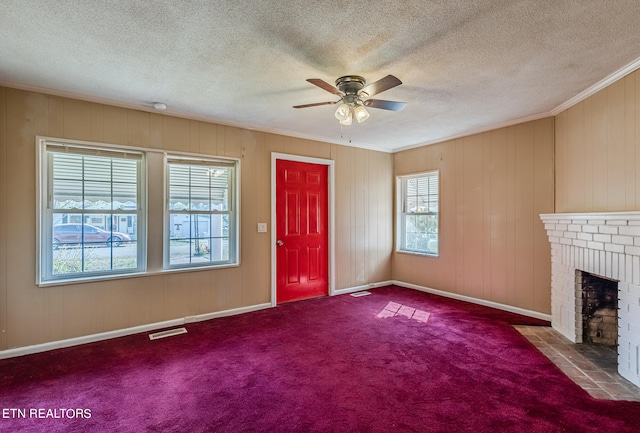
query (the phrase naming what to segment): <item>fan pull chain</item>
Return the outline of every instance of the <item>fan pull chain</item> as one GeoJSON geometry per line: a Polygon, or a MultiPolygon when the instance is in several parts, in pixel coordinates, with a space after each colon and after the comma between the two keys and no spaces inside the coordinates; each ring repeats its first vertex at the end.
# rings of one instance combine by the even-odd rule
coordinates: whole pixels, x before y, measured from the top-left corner
{"type": "MultiPolygon", "coordinates": [[[[344,125],[340,124],[340,134],[341,132],[340,138],[342,139],[346,138],[344,136],[344,125]]],[[[352,141],[351,138],[351,134],[349,133],[348,140],[348,141],[351,145],[352,141]]],[[[351,131],[351,129],[349,125],[349,131],[350,133],[351,131]]]]}

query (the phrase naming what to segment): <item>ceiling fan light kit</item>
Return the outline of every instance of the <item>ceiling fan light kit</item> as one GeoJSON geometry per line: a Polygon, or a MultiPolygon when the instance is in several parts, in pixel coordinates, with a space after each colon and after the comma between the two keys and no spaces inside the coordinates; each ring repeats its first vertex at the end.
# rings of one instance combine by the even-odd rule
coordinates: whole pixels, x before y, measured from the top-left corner
{"type": "Polygon", "coordinates": [[[335,87],[320,79],[307,79],[307,81],[341,98],[340,100],[300,105],[294,106],[294,108],[305,108],[314,106],[339,104],[334,114],[341,125],[351,125],[354,117],[358,123],[366,121],[370,116],[365,106],[393,111],[400,111],[405,108],[406,103],[402,102],[373,99],[368,99],[369,97],[402,84],[399,79],[391,75],[385,77],[371,84],[366,85],[366,81],[363,77],[354,75],[350,75],[337,78],[335,87]]]}

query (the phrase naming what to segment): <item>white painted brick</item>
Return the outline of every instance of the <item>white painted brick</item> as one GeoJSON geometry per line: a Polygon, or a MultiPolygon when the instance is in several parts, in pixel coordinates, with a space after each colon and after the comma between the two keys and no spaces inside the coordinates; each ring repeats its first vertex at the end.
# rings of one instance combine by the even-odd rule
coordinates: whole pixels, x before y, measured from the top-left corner
{"type": "Polygon", "coordinates": [[[560,239],[560,244],[567,245],[571,245],[572,243],[572,239],[564,238],[564,237],[560,239]]]}
{"type": "Polygon", "coordinates": [[[592,225],[583,225],[582,227],[582,231],[584,232],[591,233],[598,233],[598,226],[592,225]]]}
{"type": "MultiPolygon", "coordinates": [[[[579,247],[586,248],[587,246],[587,242],[582,240],[575,239],[572,241],[569,239],[568,241],[574,245],[579,247]]],[[[562,243],[562,240],[561,241],[562,243]]]]}
{"type": "Polygon", "coordinates": [[[640,236],[640,226],[627,226],[625,227],[619,227],[619,234],[622,235],[636,236],[640,236]]]}
{"type": "Polygon", "coordinates": [[[593,240],[596,241],[606,243],[611,243],[611,235],[607,234],[593,234],[593,240]]]}
{"type": "Polygon", "coordinates": [[[559,243],[560,238],[558,237],[549,237],[549,242],[552,244],[559,243]]]}
{"type": "Polygon", "coordinates": [[[604,250],[604,244],[601,242],[588,241],[587,246],[589,249],[598,250],[604,250]]]}
{"type": "Polygon", "coordinates": [[[632,256],[633,262],[633,276],[632,283],[636,285],[640,285],[640,257],[636,256],[632,256]]]}
{"type": "Polygon", "coordinates": [[[630,304],[634,304],[638,306],[640,306],[640,286],[631,284],[626,284],[626,286],[624,292],[629,294],[629,299],[626,301],[630,304]]]}
{"type": "Polygon", "coordinates": [[[620,281],[618,284],[618,289],[619,293],[627,293],[629,292],[630,284],[624,281],[620,281]]]}
{"type": "Polygon", "coordinates": [[[574,219],[570,221],[572,222],[570,223],[575,224],[582,225],[587,224],[588,219],[574,219]]]}
{"type": "Polygon", "coordinates": [[[576,234],[577,235],[577,239],[579,239],[587,241],[592,241],[593,239],[593,235],[590,233],[585,233],[581,232],[576,234]]]}
{"type": "Polygon", "coordinates": [[[625,249],[625,246],[623,245],[607,243],[606,245],[605,243],[605,251],[609,251],[617,253],[624,253],[625,249]]]}
{"type": "Polygon", "coordinates": [[[612,254],[611,252],[602,253],[605,255],[605,260],[604,275],[610,278],[612,278],[612,273],[613,275],[612,268],[612,254]]]}
{"type": "Polygon", "coordinates": [[[556,224],[550,223],[546,222],[548,223],[544,223],[544,226],[545,230],[556,230],[556,224]]]}
{"type": "Polygon", "coordinates": [[[607,220],[606,223],[606,225],[617,226],[626,226],[627,224],[627,220],[607,220]]]}
{"type": "MultiPolygon", "coordinates": [[[[612,253],[611,273],[611,277],[615,279],[619,279],[618,274],[619,276],[619,254],[615,253],[612,253]]],[[[606,250],[606,246],[605,244],[605,248],[606,250]]]]}
{"type": "Polygon", "coordinates": [[[568,224],[564,223],[565,224],[559,223],[557,223],[555,229],[557,230],[566,231],[568,228],[568,224]]]}
{"type": "Polygon", "coordinates": [[[629,220],[628,223],[628,225],[633,226],[640,226],[640,220],[629,220]]]}
{"type": "Polygon", "coordinates": [[[562,237],[564,232],[562,231],[553,230],[549,230],[547,233],[548,236],[551,237],[562,237]]]}
{"type": "Polygon", "coordinates": [[[599,231],[600,233],[613,234],[618,234],[618,229],[620,228],[616,226],[612,226],[602,225],[603,226],[599,226],[599,231]]]}
{"type": "Polygon", "coordinates": [[[628,254],[635,256],[640,256],[640,247],[632,246],[626,246],[625,249],[625,253],[628,254]]]}
{"type": "Polygon", "coordinates": [[[576,239],[578,233],[574,232],[565,231],[564,233],[563,231],[563,237],[570,239],[576,239]]]}
{"type": "Polygon", "coordinates": [[[588,222],[589,225],[595,225],[600,226],[598,225],[603,225],[605,224],[605,220],[603,219],[589,219],[588,222]]]}
{"type": "Polygon", "coordinates": [[[625,255],[625,281],[630,282],[632,281],[632,273],[633,269],[632,264],[632,256],[628,255],[625,255]]]}
{"type": "Polygon", "coordinates": [[[629,312],[628,310],[629,315],[627,316],[628,322],[629,324],[633,325],[640,326],[640,306],[636,303],[637,304],[631,303],[628,304],[629,308],[629,312]]]}
{"type": "Polygon", "coordinates": [[[582,225],[570,224],[567,229],[569,231],[577,232],[581,232],[582,230],[582,225]]]}
{"type": "Polygon", "coordinates": [[[633,237],[629,236],[612,235],[612,242],[616,244],[625,245],[633,245],[633,237]]]}

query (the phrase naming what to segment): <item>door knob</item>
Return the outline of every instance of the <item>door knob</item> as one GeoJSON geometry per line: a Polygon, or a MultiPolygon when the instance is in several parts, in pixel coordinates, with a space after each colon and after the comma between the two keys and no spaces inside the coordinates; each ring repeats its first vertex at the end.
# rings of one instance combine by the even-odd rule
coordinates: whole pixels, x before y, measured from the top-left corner
{"type": "Polygon", "coordinates": [[[279,240],[278,239],[276,243],[278,247],[284,246],[283,245],[283,241],[279,240]]]}

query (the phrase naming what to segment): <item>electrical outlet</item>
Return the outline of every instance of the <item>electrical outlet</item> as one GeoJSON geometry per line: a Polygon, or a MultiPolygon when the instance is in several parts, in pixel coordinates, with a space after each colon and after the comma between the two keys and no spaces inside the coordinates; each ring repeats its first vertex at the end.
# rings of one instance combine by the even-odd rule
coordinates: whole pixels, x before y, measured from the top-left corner
{"type": "Polygon", "coordinates": [[[257,225],[257,229],[258,233],[266,233],[267,231],[267,223],[258,223],[257,225]]]}

